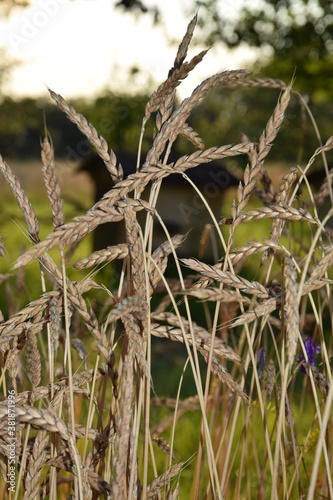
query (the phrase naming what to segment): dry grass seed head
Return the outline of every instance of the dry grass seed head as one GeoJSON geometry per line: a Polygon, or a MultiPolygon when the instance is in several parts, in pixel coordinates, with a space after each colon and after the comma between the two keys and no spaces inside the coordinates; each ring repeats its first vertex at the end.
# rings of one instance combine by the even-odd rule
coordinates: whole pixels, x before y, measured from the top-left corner
{"type": "Polygon", "coordinates": [[[286,87],[281,96],[276,106],[272,115],[268,121],[265,130],[262,134],[259,141],[258,154],[258,161],[263,161],[268,154],[272,146],[272,143],[276,137],[283,122],[286,110],[289,104],[290,98],[291,97],[292,83],[286,87]]]}
{"type": "Polygon", "coordinates": [[[323,276],[331,265],[333,260],[333,244],[328,245],[324,250],[324,255],[316,266],[311,273],[311,274],[308,280],[309,283],[314,282],[323,277],[323,276]]]}
{"type": "Polygon", "coordinates": [[[269,293],[265,287],[260,283],[256,281],[250,281],[229,271],[224,271],[215,266],[208,265],[195,259],[181,259],[182,263],[193,270],[207,277],[234,288],[242,290],[244,292],[264,299],[269,297],[269,293]]]}
{"type": "Polygon", "coordinates": [[[131,278],[133,289],[133,293],[144,299],[146,298],[146,285],[144,267],[144,253],[141,236],[141,229],[137,221],[136,214],[130,205],[125,211],[125,219],[126,233],[131,259],[131,278]]]}
{"type": "Polygon", "coordinates": [[[169,255],[175,250],[181,246],[185,239],[187,235],[176,235],[171,238],[171,245],[168,240],[161,244],[152,254],[152,258],[156,265],[150,262],[149,273],[150,291],[151,296],[154,290],[161,280],[161,274],[163,275],[167,267],[169,255]]]}
{"type": "Polygon", "coordinates": [[[128,244],[117,244],[119,245],[109,246],[104,249],[96,251],[86,257],[81,258],[74,262],[73,267],[76,269],[89,268],[112,261],[116,259],[123,259],[128,256],[129,250],[128,244]]]}
{"type": "Polygon", "coordinates": [[[165,473],[155,479],[149,486],[147,490],[147,498],[152,498],[156,497],[162,488],[165,488],[172,478],[173,478],[179,474],[184,465],[184,462],[180,462],[179,464],[176,464],[168,469],[165,473]]]}
{"type": "Polygon", "coordinates": [[[113,151],[108,152],[108,145],[104,138],[98,135],[97,131],[86,119],[82,114],[77,113],[73,106],[69,105],[63,97],[49,89],[48,89],[51,97],[62,111],[66,114],[70,121],[77,125],[78,129],[86,136],[91,144],[96,148],[97,152],[104,162],[114,181],[116,182],[120,179],[118,171],[116,167],[116,157],[113,151]]]}
{"type": "Polygon", "coordinates": [[[3,177],[9,185],[11,191],[15,197],[17,201],[19,207],[24,217],[25,222],[28,228],[30,239],[35,243],[39,242],[39,223],[35,215],[34,209],[30,203],[29,203],[27,194],[22,188],[18,179],[12,172],[8,164],[0,157],[0,171],[3,177]]]}
{"type": "Polygon", "coordinates": [[[290,257],[286,256],[284,260],[284,282],[285,296],[284,303],[286,339],[287,357],[290,366],[291,366],[295,358],[298,340],[300,334],[299,329],[299,308],[297,299],[298,291],[298,286],[296,278],[297,278],[295,266],[293,261],[290,257]]]}
{"type": "Polygon", "coordinates": [[[27,324],[27,338],[25,347],[26,359],[26,367],[29,378],[32,384],[33,390],[40,384],[41,378],[41,361],[40,354],[38,348],[37,342],[36,333],[31,330],[27,324]]]}
{"type": "Polygon", "coordinates": [[[180,85],[181,81],[185,79],[188,75],[202,60],[208,51],[209,50],[204,50],[197,55],[192,58],[191,61],[183,63],[179,68],[175,68],[170,75],[167,80],[160,85],[157,90],[152,95],[146,106],[145,118],[145,122],[149,119],[152,113],[158,110],[161,105],[167,98],[170,94],[174,96],[173,92],[176,87],[180,85]]]}
{"type": "Polygon", "coordinates": [[[71,342],[72,347],[75,349],[79,356],[82,361],[83,361],[85,371],[87,368],[87,362],[86,364],[87,356],[87,351],[85,346],[82,340],[78,338],[74,338],[71,342]]]}
{"type": "Polygon", "coordinates": [[[48,431],[44,430],[39,430],[34,440],[34,443],[30,457],[24,484],[25,486],[24,498],[35,498],[38,496],[40,488],[40,481],[42,473],[46,460],[46,448],[48,444],[49,440],[49,436],[48,431]]]}
{"type": "MultiPolygon", "coordinates": [[[[56,229],[42,242],[38,244],[19,258],[14,267],[15,268],[26,265],[34,259],[41,257],[44,253],[58,245],[63,246],[76,244],[80,240],[95,229],[98,226],[110,222],[117,222],[123,220],[124,216],[124,206],[130,204],[136,212],[147,208],[147,203],[142,200],[121,200],[122,195],[125,196],[127,192],[135,189],[142,179],[142,174],[139,172],[119,182],[117,186],[105,195],[87,214],[77,217],[72,221],[56,229]],[[116,202],[122,205],[121,207],[113,206],[116,202]]],[[[147,184],[151,177],[148,176],[147,184]]]]}
{"type": "Polygon", "coordinates": [[[315,384],[316,384],[320,391],[327,395],[330,387],[330,383],[326,378],[324,374],[320,372],[318,368],[314,366],[305,365],[305,369],[308,374],[309,374],[309,370],[311,369],[315,384]]]}
{"type": "Polygon", "coordinates": [[[178,48],[173,67],[169,71],[167,80],[160,85],[157,90],[153,93],[146,106],[144,121],[147,121],[152,113],[156,111],[160,108],[163,117],[164,111],[161,109],[170,96],[172,96],[166,108],[166,109],[170,109],[175,96],[175,89],[188,75],[202,59],[207,51],[204,51],[191,60],[189,63],[184,63],[197,21],[197,16],[194,16],[188,25],[186,32],[178,48]]]}
{"type": "MultiPolygon", "coordinates": [[[[275,202],[282,205],[282,206],[287,204],[289,195],[297,177],[297,169],[292,169],[290,173],[283,177],[283,181],[279,191],[276,196],[275,202]]],[[[270,235],[272,243],[278,244],[281,235],[284,227],[285,221],[278,219],[273,219],[272,224],[270,230],[270,235]]],[[[263,264],[274,251],[272,248],[267,250],[264,254],[262,258],[261,264],[263,264]]]]}
{"type": "Polygon", "coordinates": [[[257,320],[263,316],[267,319],[271,313],[280,307],[281,303],[280,299],[275,297],[271,297],[248,311],[242,313],[242,315],[230,325],[230,328],[233,328],[253,322],[257,320]]]}
{"type": "Polygon", "coordinates": [[[276,383],[276,371],[274,361],[271,359],[269,362],[267,367],[265,371],[266,373],[266,377],[265,381],[264,388],[266,392],[267,399],[270,399],[271,396],[275,385],[276,383]]]}
{"type": "Polygon", "coordinates": [[[114,447],[115,451],[113,458],[113,468],[115,476],[112,482],[112,493],[115,498],[124,498],[126,488],[125,484],[127,476],[127,471],[131,468],[131,464],[128,464],[127,460],[129,455],[129,449],[131,438],[131,426],[132,408],[134,372],[133,368],[134,354],[133,350],[134,344],[128,341],[128,349],[124,357],[121,374],[120,389],[119,408],[116,417],[116,435],[114,447]]]}
{"type": "Polygon", "coordinates": [[[3,257],[5,254],[5,249],[3,241],[3,240],[0,236],[0,257],[3,257]]]}
{"type": "MultiPolygon", "coordinates": [[[[171,450],[170,446],[163,438],[157,437],[152,437],[153,442],[155,442],[159,448],[165,452],[168,456],[170,456],[171,450]]],[[[172,457],[172,458],[175,462],[175,457],[173,452],[172,457]]]]}
{"type": "Polygon", "coordinates": [[[57,351],[59,343],[59,338],[61,326],[61,308],[60,304],[59,297],[54,297],[50,300],[49,309],[49,325],[51,342],[51,346],[53,351],[57,351]]]}
{"type": "MultiPolygon", "coordinates": [[[[182,329],[172,325],[162,325],[154,323],[152,325],[151,333],[155,336],[169,339],[177,342],[184,343],[184,341],[182,329]]],[[[238,363],[242,361],[241,357],[235,353],[233,349],[222,340],[216,336],[214,343],[213,351],[215,356],[218,357],[228,359],[238,363]]],[[[194,324],[193,326],[196,344],[197,349],[202,353],[209,353],[211,348],[211,334],[205,329],[194,324]]],[[[186,332],[187,339],[190,345],[193,343],[187,322],[184,325],[186,332]]],[[[158,315],[163,317],[163,314],[158,315]]]]}
{"type": "Polygon", "coordinates": [[[42,143],[42,151],[41,155],[42,161],[42,170],[49,200],[53,217],[53,223],[54,227],[58,227],[64,223],[63,201],[61,198],[61,193],[57,175],[54,163],[54,150],[52,145],[49,141],[47,135],[42,143]]]}
{"type": "Polygon", "coordinates": [[[237,81],[232,81],[227,83],[226,86],[229,88],[235,88],[233,87],[242,88],[250,87],[257,88],[264,88],[275,89],[286,90],[287,85],[284,81],[280,79],[266,78],[253,78],[251,79],[245,79],[237,81]]]}

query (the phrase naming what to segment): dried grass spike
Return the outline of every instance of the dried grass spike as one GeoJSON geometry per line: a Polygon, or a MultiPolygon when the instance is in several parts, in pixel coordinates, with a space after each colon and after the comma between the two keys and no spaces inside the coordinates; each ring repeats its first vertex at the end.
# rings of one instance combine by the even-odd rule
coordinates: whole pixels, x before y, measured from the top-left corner
{"type": "Polygon", "coordinates": [[[39,483],[42,475],[43,467],[46,461],[46,448],[49,440],[49,436],[47,430],[40,430],[37,434],[35,439],[30,458],[27,472],[25,480],[25,486],[24,499],[30,499],[38,497],[40,487],[39,483]]]}
{"type": "Polygon", "coordinates": [[[73,348],[75,349],[79,356],[82,361],[83,361],[84,365],[84,369],[87,370],[87,366],[86,362],[87,358],[87,351],[85,346],[81,339],[77,338],[76,339],[72,339],[71,343],[73,348]]]}
{"type": "Polygon", "coordinates": [[[185,79],[188,75],[202,60],[208,51],[209,50],[204,50],[192,58],[191,62],[186,62],[182,64],[180,68],[175,68],[165,82],[162,83],[158,88],[152,95],[149,100],[146,106],[144,121],[145,122],[148,120],[152,113],[158,110],[161,105],[166,99],[169,95],[173,93],[176,87],[180,85],[181,81],[185,79]]]}
{"type": "Polygon", "coordinates": [[[89,141],[96,149],[98,154],[102,158],[114,181],[116,182],[120,179],[115,164],[115,155],[111,149],[111,154],[108,153],[108,146],[106,140],[98,135],[97,131],[86,119],[82,114],[77,113],[73,106],[69,105],[63,97],[50,89],[48,89],[51,97],[62,111],[66,114],[70,121],[77,125],[78,129],[87,137],[89,141]]]}
{"type": "MultiPolygon", "coordinates": [[[[309,223],[319,225],[320,223],[317,219],[312,216],[307,210],[301,208],[297,208],[290,206],[286,206],[274,205],[272,206],[260,207],[255,210],[249,210],[239,216],[240,221],[244,223],[249,222],[255,220],[260,220],[266,218],[274,219],[277,218],[282,220],[299,221],[305,221],[309,223]]],[[[222,222],[226,221],[222,218],[222,222]]]]}
{"type": "MultiPolygon", "coordinates": [[[[158,267],[159,271],[152,263],[149,273],[150,289],[151,294],[159,282],[160,282],[161,278],[160,271],[163,275],[167,266],[169,256],[172,252],[172,248],[168,240],[167,240],[158,247],[153,253],[152,258],[158,267]]],[[[187,235],[176,235],[170,239],[175,251],[183,243],[187,235]]]]}
{"type": "Polygon", "coordinates": [[[12,193],[15,197],[17,201],[19,207],[24,217],[25,222],[28,228],[30,239],[35,243],[39,242],[39,223],[35,215],[34,209],[30,203],[29,203],[27,194],[22,188],[20,182],[16,176],[12,172],[8,164],[0,157],[0,172],[5,180],[8,184],[12,193]]]}
{"type": "Polygon", "coordinates": [[[186,123],[185,123],[180,133],[187,139],[198,149],[202,151],[205,149],[205,145],[203,141],[196,131],[186,123]]]}
{"type": "Polygon", "coordinates": [[[286,88],[282,94],[274,110],[273,114],[268,121],[265,130],[262,134],[260,138],[258,152],[258,160],[261,162],[268,154],[272,146],[272,143],[276,137],[283,122],[286,110],[289,104],[290,98],[291,97],[292,83],[286,87],[286,88]]]}
{"type": "Polygon", "coordinates": [[[109,246],[104,249],[96,251],[86,257],[80,259],[73,263],[73,267],[77,269],[89,268],[105,263],[110,262],[116,259],[123,259],[128,256],[129,250],[128,244],[117,244],[119,245],[109,246]]]}
{"type": "Polygon", "coordinates": [[[189,46],[193,36],[194,30],[196,26],[197,22],[197,15],[195,15],[190,22],[187,27],[186,32],[178,48],[177,54],[175,59],[173,68],[170,69],[168,76],[169,77],[171,76],[175,69],[179,69],[185,60],[189,46]]]}
{"type": "MultiPolygon", "coordinates": [[[[169,456],[170,456],[171,450],[170,446],[163,438],[157,437],[153,437],[152,440],[156,443],[158,447],[162,450],[169,456]]],[[[172,457],[172,458],[175,462],[175,457],[173,452],[172,457]]]]}
{"type": "MultiPolygon", "coordinates": [[[[292,169],[290,173],[283,177],[283,181],[279,191],[276,196],[275,203],[282,205],[287,205],[289,195],[292,187],[296,180],[297,176],[297,169],[292,169]]],[[[278,219],[274,219],[271,226],[270,231],[271,239],[273,243],[278,243],[283,230],[285,224],[284,221],[278,219]]],[[[265,263],[269,256],[273,254],[274,250],[271,248],[266,251],[263,256],[261,261],[261,265],[265,263]]]]}
{"type": "Polygon", "coordinates": [[[52,350],[55,351],[58,349],[60,332],[61,324],[61,309],[59,301],[59,297],[54,297],[50,300],[49,309],[49,323],[51,342],[52,350]]]}
{"type": "Polygon", "coordinates": [[[42,170],[49,200],[53,217],[53,223],[54,227],[61,226],[64,222],[63,201],[61,198],[61,193],[57,175],[54,163],[54,151],[52,143],[50,143],[46,135],[42,144],[42,149],[41,156],[43,165],[42,170]]]}
{"type": "Polygon", "coordinates": [[[57,245],[70,245],[75,244],[85,236],[94,230],[98,225],[110,222],[116,222],[122,220],[124,216],[119,209],[109,207],[105,203],[102,209],[96,206],[96,207],[86,214],[76,218],[72,221],[54,230],[54,232],[48,235],[47,239],[39,243],[33,248],[28,251],[19,258],[14,266],[16,268],[27,265],[32,260],[40,257],[46,252],[57,245]]]}
{"type": "Polygon", "coordinates": [[[238,81],[231,81],[225,85],[230,88],[237,87],[246,88],[244,87],[264,88],[277,89],[286,90],[287,84],[283,80],[270,78],[255,78],[251,79],[246,79],[238,81]]]}
{"type": "Polygon", "coordinates": [[[193,288],[185,291],[185,293],[189,295],[197,298],[203,301],[207,300],[210,301],[220,301],[224,303],[230,303],[234,302],[245,303],[252,303],[247,297],[240,296],[237,292],[225,289],[217,288],[211,288],[199,289],[193,288]]]}
{"type": "Polygon", "coordinates": [[[323,257],[322,258],[313,270],[309,278],[305,284],[314,282],[323,277],[323,276],[331,265],[333,261],[333,244],[332,244],[325,248],[325,252],[323,257]]]}
{"type": "Polygon", "coordinates": [[[224,271],[216,266],[209,265],[195,259],[181,259],[182,263],[193,270],[200,273],[206,278],[210,278],[235,288],[241,289],[246,293],[257,296],[261,298],[269,298],[269,291],[259,282],[255,281],[250,281],[229,271],[224,271]]]}
{"type": "Polygon", "coordinates": [[[268,364],[266,371],[266,377],[264,389],[265,389],[267,397],[269,400],[271,396],[275,385],[276,383],[276,371],[274,361],[271,359],[268,364]]]}
{"type": "Polygon", "coordinates": [[[131,267],[133,283],[133,290],[135,294],[143,298],[145,297],[145,281],[144,272],[143,255],[144,255],[140,233],[141,229],[137,221],[136,214],[130,205],[125,210],[125,220],[127,240],[128,240],[131,259],[131,267]]]}
{"type": "Polygon", "coordinates": [[[235,248],[232,253],[229,254],[229,258],[230,258],[233,264],[235,264],[241,260],[249,257],[250,256],[259,252],[266,252],[271,250],[275,252],[275,251],[279,251],[283,252],[284,250],[276,244],[270,239],[263,239],[263,242],[259,242],[254,240],[247,242],[248,246],[244,246],[235,248]]]}
{"type": "Polygon", "coordinates": [[[120,318],[125,318],[131,315],[131,316],[136,315],[138,319],[142,320],[144,319],[145,309],[146,302],[140,297],[134,295],[126,297],[115,305],[115,306],[110,312],[108,316],[107,322],[104,326],[107,324],[111,324],[115,322],[120,318]]]}
{"type": "Polygon", "coordinates": [[[320,391],[327,395],[330,387],[330,383],[329,382],[326,378],[319,370],[316,366],[311,366],[310,368],[308,364],[305,367],[306,372],[309,373],[309,369],[311,369],[313,376],[315,384],[316,384],[320,391]]]}
{"type": "Polygon", "coordinates": [[[28,375],[30,380],[32,384],[33,390],[40,384],[41,378],[41,361],[37,343],[36,334],[30,330],[27,324],[28,329],[27,334],[27,338],[25,350],[26,354],[26,366],[28,375]]]}
{"type": "Polygon", "coordinates": [[[170,480],[179,474],[181,470],[184,465],[184,461],[180,463],[175,465],[171,467],[163,474],[155,479],[149,486],[147,490],[147,498],[155,498],[158,494],[162,488],[165,488],[166,484],[170,482],[170,480]]]}
{"type": "Polygon", "coordinates": [[[87,467],[83,467],[81,472],[83,491],[83,495],[85,500],[92,500],[93,496],[93,494],[90,483],[90,476],[89,478],[90,473],[90,469],[87,467]]]}
{"type": "Polygon", "coordinates": [[[203,151],[196,151],[190,155],[186,155],[178,159],[173,168],[172,172],[177,172],[181,173],[190,168],[193,168],[199,165],[211,162],[212,161],[222,159],[228,157],[239,156],[237,155],[247,154],[253,143],[246,144],[240,143],[242,144],[230,144],[219,147],[213,147],[203,151]]]}
{"type": "Polygon", "coordinates": [[[273,297],[263,302],[254,308],[246,312],[243,312],[241,316],[237,320],[233,322],[230,326],[232,328],[252,322],[263,316],[266,318],[274,311],[280,306],[280,301],[273,297]]]}
{"type": "Polygon", "coordinates": [[[115,451],[113,459],[114,479],[112,482],[112,492],[114,498],[125,498],[125,485],[126,469],[131,467],[131,464],[128,464],[129,450],[129,446],[131,438],[131,426],[134,372],[133,367],[133,359],[134,355],[133,348],[133,344],[129,343],[127,352],[125,355],[121,375],[120,390],[119,409],[116,420],[117,433],[114,446],[115,451]]]}
{"type": "Polygon", "coordinates": [[[5,249],[4,245],[3,240],[0,236],[0,257],[3,257],[5,253],[5,249]]]}
{"type": "Polygon", "coordinates": [[[212,89],[225,83],[231,80],[236,80],[244,78],[249,75],[249,71],[245,70],[231,70],[218,73],[208,78],[198,85],[189,98],[186,98],[170,119],[169,122],[171,133],[169,138],[171,142],[174,142],[191,113],[192,111],[198,104],[212,89]]]}
{"type": "Polygon", "coordinates": [[[297,278],[295,266],[293,260],[288,256],[286,256],[284,262],[284,277],[285,299],[284,309],[285,311],[286,346],[287,350],[287,356],[289,364],[292,365],[296,354],[298,339],[300,334],[299,329],[299,310],[297,298],[298,292],[298,285],[296,279],[297,278]]]}
{"type": "Polygon", "coordinates": [[[168,495],[167,500],[178,500],[179,498],[179,492],[180,488],[179,486],[179,482],[178,482],[175,489],[170,491],[168,495]]]}
{"type": "MultiPolygon", "coordinates": [[[[213,356],[212,361],[211,367],[211,371],[224,383],[228,386],[231,391],[246,401],[248,400],[247,396],[240,385],[237,383],[226,369],[220,362],[220,361],[213,356]]],[[[208,364],[208,354],[204,352],[203,356],[208,364]]]]}
{"type": "MultiPolygon", "coordinates": [[[[151,332],[154,336],[167,338],[173,341],[183,343],[185,342],[182,329],[172,325],[161,325],[154,323],[152,327],[151,332]]],[[[207,356],[211,349],[211,334],[203,328],[197,325],[193,325],[196,347],[204,357],[207,356]]],[[[216,337],[214,341],[213,351],[215,358],[229,359],[235,362],[240,363],[242,360],[239,355],[220,338],[216,337]]],[[[188,324],[184,318],[184,323],[183,327],[185,328],[188,343],[192,346],[193,342],[188,324]]],[[[165,319],[172,323],[177,322],[171,318],[168,318],[168,312],[164,315],[162,314],[154,315],[154,319],[165,319]]]]}

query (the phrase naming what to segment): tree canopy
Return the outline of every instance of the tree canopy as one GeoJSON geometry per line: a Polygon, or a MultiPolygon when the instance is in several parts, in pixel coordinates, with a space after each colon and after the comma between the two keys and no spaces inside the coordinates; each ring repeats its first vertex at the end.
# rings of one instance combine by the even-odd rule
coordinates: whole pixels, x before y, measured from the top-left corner
{"type": "Polygon", "coordinates": [[[207,43],[211,44],[221,41],[231,48],[237,47],[241,44],[262,49],[262,52],[255,64],[256,68],[260,67],[265,73],[282,79],[289,80],[295,70],[297,81],[297,87],[300,91],[308,93],[316,101],[332,100],[333,94],[333,3],[329,0],[260,0],[256,2],[244,0],[242,9],[223,12],[219,0],[210,0],[201,3],[198,25],[201,29],[202,38],[207,43]]]}

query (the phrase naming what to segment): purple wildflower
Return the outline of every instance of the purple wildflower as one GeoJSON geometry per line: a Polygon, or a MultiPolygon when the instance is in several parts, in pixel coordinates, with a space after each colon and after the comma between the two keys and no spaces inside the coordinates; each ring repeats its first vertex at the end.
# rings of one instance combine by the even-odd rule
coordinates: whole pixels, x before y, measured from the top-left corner
{"type": "MultiPolygon", "coordinates": [[[[321,346],[316,344],[312,339],[311,337],[307,337],[305,341],[305,347],[308,359],[308,362],[311,367],[315,366],[316,358],[315,356],[321,352],[321,346]]],[[[300,370],[302,373],[306,373],[305,367],[306,363],[306,361],[304,355],[303,355],[302,359],[300,362],[298,357],[297,361],[301,363],[300,370]]]]}

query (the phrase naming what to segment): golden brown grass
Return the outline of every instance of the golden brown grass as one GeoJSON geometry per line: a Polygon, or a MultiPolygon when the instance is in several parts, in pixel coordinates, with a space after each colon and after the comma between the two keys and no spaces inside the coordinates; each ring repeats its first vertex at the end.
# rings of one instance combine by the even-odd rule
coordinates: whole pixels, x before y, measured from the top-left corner
{"type": "MultiPolygon", "coordinates": [[[[175,99],[177,87],[206,55],[206,50],[185,62],[197,18],[192,19],[167,78],[152,95],[147,103],[138,150],[139,159],[147,121],[155,118],[155,135],[142,166],[138,159],[137,172],[125,178],[115,154],[94,127],[61,96],[50,90],[52,99],[93,145],[114,180],[114,187],[86,213],[66,223],[51,140],[47,132],[42,143],[42,169],[55,230],[43,241],[39,241],[39,224],[28,196],[6,162],[0,156],[0,169],[21,210],[33,246],[12,265],[18,274],[34,260],[39,260],[40,294],[23,306],[15,303],[11,272],[0,276],[0,283],[7,282],[7,301],[0,315],[0,348],[2,400],[0,404],[0,469],[3,480],[0,494],[18,498],[58,498],[71,495],[84,499],[104,497],[115,498],[299,498],[333,498],[332,399],[332,306],[330,270],[333,259],[333,245],[316,209],[331,192],[331,173],[316,196],[310,190],[304,200],[297,195],[301,182],[308,189],[306,174],[320,154],[327,168],[326,154],[333,148],[333,137],[317,149],[302,172],[293,166],[276,189],[266,167],[271,149],[283,123],[291,98],[302,98],[281,80],[254,78],[245,70],[220,72],[205,80],[177,108],[175,99]],[[242,156],[248,159],[234,201],[219,222],[210,211],[219,243],[219,260],[214,265],[189,257],[180,261],[176,254],[186,235],[171,236],[156,209],[159,190],[165,176],[186,174],[187,169],[208,165],[212,160],[242,156]],[[187,122],[195,106],[216,86],[279,88],[282,93],[257,144],[245,136],[238,143],[206,148],[203,141],[187,122]],[[176,399],[155,396],[153,336],[181,345],[187,359],[179,381],[176,399]],[[126,228],[126,241],[79,258],[69,266],[64,254],[102,223],[122,221],[126,228]],[[170,164],[167,157],[178,135],[183,135],[196,150],[170,164]],[[15,488],[9,493],[10,447],[9,420],[15,420],[15,488]],[[254,233],[238,247],[233,242],[246,225],[255,233],[262,221],[271,223],[265,239],[259,240],[254,233]],[[118,277],[117,288],[95,281],[102,266],[118,277]],[[165,243],[153,249],[154,216],[165,231],[165,243]],[[190,371],[196,395],[188,399],[181,397],[186,371],[190,371]],[[118,275],[111,263],[115,258],[124,262],[118,275]],[[169,277],[169,263],[174,262],[177,276],[169,277]],[[146,214],[145,224],[138,223],[138,211],[146,214]],[[192,413],[201,419],[179,419],[192,413]],[[69,268],[92,270],[85,275],[69,268]],[[190,466],[190,479],[185,475],[190,466]]],[[[167,341],[162,355],[170,365],[164,376],[169,377],[174,365],[167,341]]],[[[0,256],[4,255],[6,242],[0,239],[0,256]]],[[[194,187],[209,212],[209,205],[200,192],[194,187]]]]}

